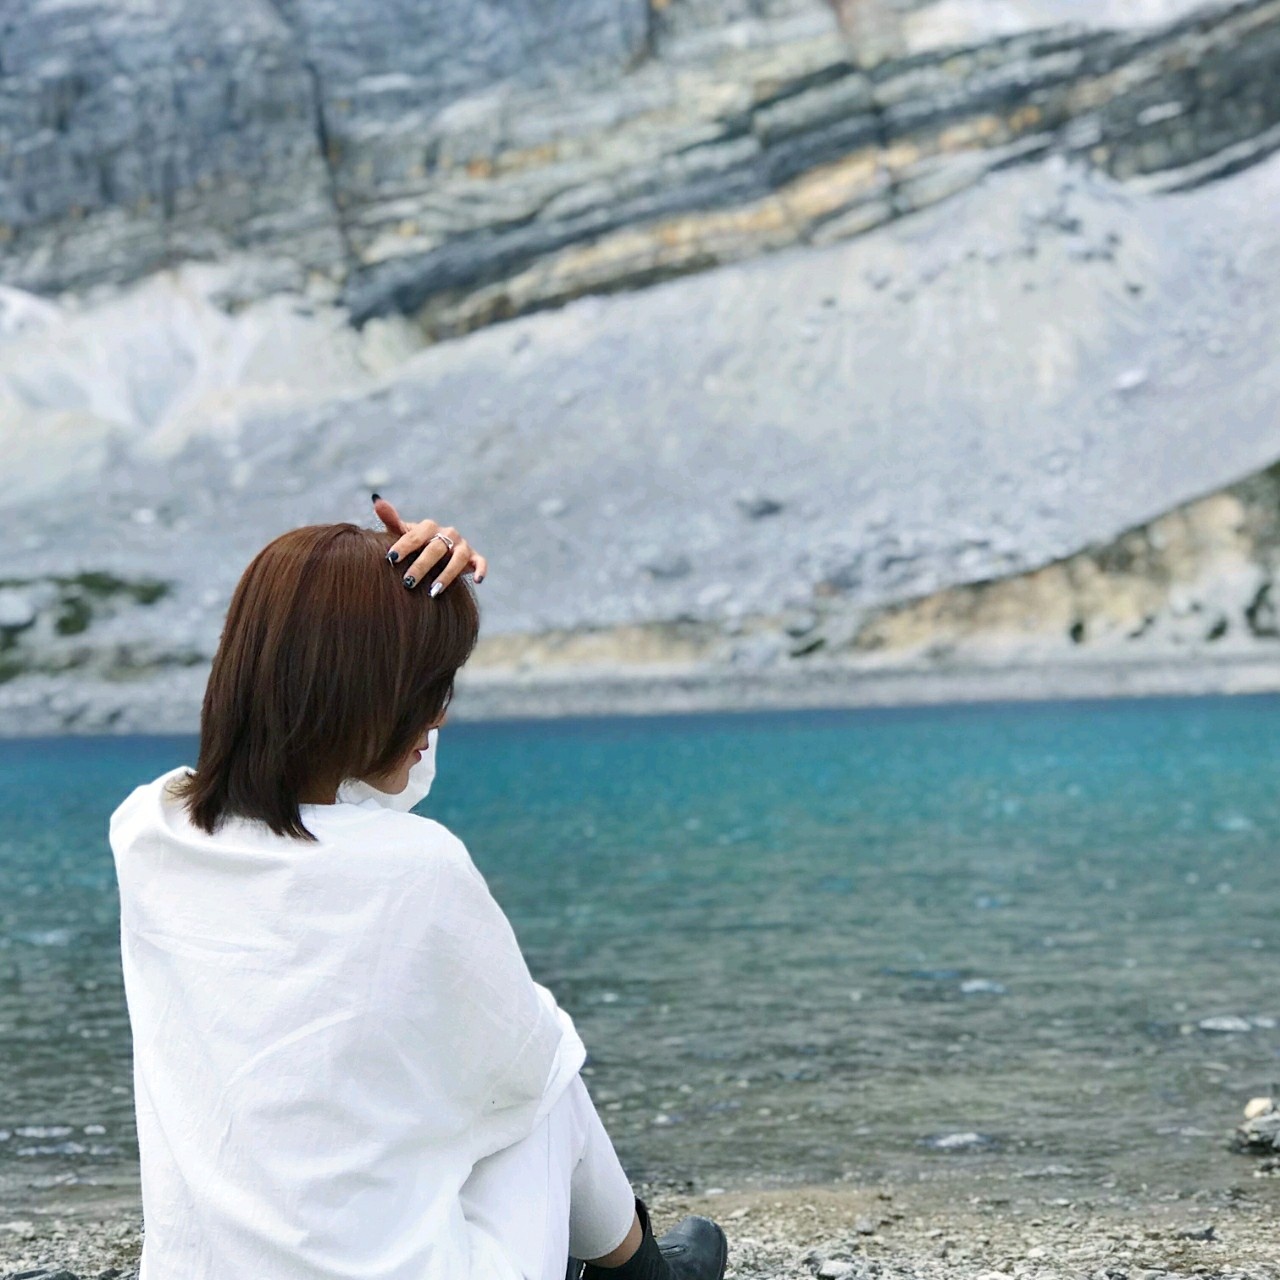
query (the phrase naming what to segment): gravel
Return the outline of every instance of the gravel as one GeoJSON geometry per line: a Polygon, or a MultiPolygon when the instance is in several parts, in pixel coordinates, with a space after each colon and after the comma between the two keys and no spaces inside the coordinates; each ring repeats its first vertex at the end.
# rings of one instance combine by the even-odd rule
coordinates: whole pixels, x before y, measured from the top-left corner
{"type": "MultiPolygon", "coordinates": [[[[696,1195],[641,1188],[660,1234],[691,1211],[713,1217],[724,1226],[731,1247],[727,1280],[1080,1280],[1276,1280],[1280,1275],[1280,1245],[1276,1232],[1280,1179],[1252,1178],[1250,1165],[1242,1160],[1240,1184],[1221,1196],[1189,1191],[1165,1200],[1089,1186],[1081,1199],[1033,1196],[992,1183],[955,1179],[939,1185],[885,1186],[868,1185],[721,1191],[696,1195]]],[[[142,1228],[136,1208],[121,1207],[92,1221],[51,1215],[37,1223],[0,1223],[0,1276],[12,1280],[136,1280],[142,1228]]]]}

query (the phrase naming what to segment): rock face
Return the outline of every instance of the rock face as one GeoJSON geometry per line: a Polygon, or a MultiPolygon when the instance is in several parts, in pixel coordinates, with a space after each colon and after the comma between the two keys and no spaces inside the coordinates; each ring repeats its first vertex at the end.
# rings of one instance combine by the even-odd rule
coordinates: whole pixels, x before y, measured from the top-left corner
{"type": "Polygon", "coordinates": [[[0,266],[7,282],[41,292],[131,280],[161,265],[243,249],[282,257],[341,282],[353,317],[412,312],[433,335],[451,334],[593,291],[611,291],[785,246],[848,237],[954,193],[997,165],[1054,150],[1085,157],[1119,176],[1163,174],[1166,185],[1192,184],[1246,163],[1280,144],[1280,0],[1245,0],[1130,33],[1075,27],[1017,33],[959,48],[920,47],[864,70],[837,27],[835,11],[816,0],[679,0],[655,6],[644,0],[503,0],[353,7],[330,0],[233,0],[217,6],[101,0],[71,9],[18,0],[4,19],[5,92],[0,98],[0,266]]]}
{"type": "Polygon", "coordinates": [[[0,96],[0,262],[7,282],[46,292],[130,279],[189,257],[211,257],[240,247],[282,253],[306,267],[345,277],[355,260],[347,240],[356,192],[390,188],[396,171],[412,171],[468,137],[467,107],[499,85],[524,88],[617,75],[647,53],[652,16],[646,0],[449,0],[445,3],[344,5],[330,0],[233,0],[210,7],[191,0],[94,0],[72,8],[15,0],[0,18],[5,80],[0,96]]]}
{"type": "Polygon", "coordinates": [[[16,0],[0,21],[0,438],[0,730],[191,725],[230,590],[249,556],[282,527],[367,514],[370,487],[463,528],[493,562],[473,680],[697,670],[708,680],[753,673],[940,671],[992,663],[1222,653],[1265,661],[1280,627],[1280,595],[1264,501],[1236,484],[1280,457],[1280,371],[1271,355],[1280,316],[1273,266],[1280,256],[1280,131],[1280,0],[1250,0],[1184,13],[1178,0],[1149,0],[1145,27],[1108,29],[1106,0],[1022,0],[999,11],[973,0],[896,3],[880,57],[847,43],[836,22],[863,23],[849,5],[807,0],[584,0],[343,8],[328,0],[218,5],[98,0],[71,7],[16,0]]]}
{"type": "Polygon", "coordinates": [[[145,0],[141,3],[96,2],[70,8],[27,0],[14,0],[0,18],[3,77],[0,89],[0,274],[6,282],[46,292],[128,280],[185,258],[215,256],[240,243],[288,243],[299,261],[314,265],[342,263],[345,250],[325,159],[318,145],[314,81],[290,29],[272,4],[241,0],[210,6],[194,0],[145,0]]]}
{"type": "Polygon", "coordinates": [[[843,646],[850,652],[925,655],[933,659],[1043,657],[1054,649],[1202,651],[1212,646],[1235,651],[1280,640],[1276,606],[1280,596],[1280,469],[1272,468],[1222,492],[1188,504],[1096,548],[1089,548],[1031,573],[957,586],[868,615],[843,646]]]}
{"type": "Polygon", "coordinates": [[[797,243],[826,243],[864,231],[953,194],[996,166],[1052,150],[1083,156],[1121,177],[1165,173],[1168,185],[1191,184],[1280,144],[1280,5],[1272,2],[1183,20],[1142,36],[1067,30],[1027,33],[973,48],[927,52],[863,72],[837,36],[769,48],[672,77],[660,65],[641,68],[611,98],[602,119],[593,98],[568,103],[571,128],[538,97],[477,106],[469,145],[447,164],[393,173],[381,188],[368,182],[347,190],[354,264],[346,294],[356,319],[393,310],[416,314],[431,334],[448,335],[590,292],[630,287],[797,243]],[[476,225],[475,202],[502,212],[476,225]]]}
{"type": "Polygon", "coordinates": [[[348,326],[343,308],[282,275],[272,296],[255,302],[249,268],[183,269],[91,306],[63,307],[8,293],[0,318],[0,451],[13,460],[0,505],[0,565],[10,637],[0,691],[0,728],[191,725],[232,586],[252,554],[280,529],[321,520],[369,518],[369,488],[464,528],[493,570],[479,593],[486,623],[469,677],[611,680],[697,668],[701,680],[814,673],[827,664],[876,676],[1019,663],[1155,658],[1188,666],[1223,653],[1268,663],[1279,613],[1264,501],[1230,486],[1280,456],[1280,372],[1270,354],[1280,315],[1273,266],[1280,252],[1280,156],[1178,197],[1147,195],[1053,159],[990,175],[947,202],[853,240],[726,266],[629,295],[588,299],[419,350],[407,321],[348,326]],[[153,602],[91,598],[84,628],[58,632],[60,580],[88,573],[167,587],[153,602]]]}

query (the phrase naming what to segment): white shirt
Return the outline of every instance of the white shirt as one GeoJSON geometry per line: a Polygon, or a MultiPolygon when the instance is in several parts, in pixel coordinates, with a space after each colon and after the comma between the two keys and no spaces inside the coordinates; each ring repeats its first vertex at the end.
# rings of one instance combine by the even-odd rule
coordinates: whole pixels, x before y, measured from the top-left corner
{"type": "Polygon", "coordinates": [[[426,794],[435,771],[436,730],[405,791],[391,797],[357,781],[342,784],[336,805],[302,805],[302,818],[318,844],[275,835],[262,823],[230,818],[212,837],[192,825],[180,803],[161,793],[180,768],[136,789],[111,816],[110,835],[120,893],[122,966],[134,1047],[134,1080],[145,1231],[140,1280],[515,1280],[521,1269],[480,1226],[464,1218],[458,1193],[477,1160],[527,1137],[572,1081],[586,1054],[570,1019],[531,977],[511,928],[461,841],[438,822],[405,812],[426,794]]]}

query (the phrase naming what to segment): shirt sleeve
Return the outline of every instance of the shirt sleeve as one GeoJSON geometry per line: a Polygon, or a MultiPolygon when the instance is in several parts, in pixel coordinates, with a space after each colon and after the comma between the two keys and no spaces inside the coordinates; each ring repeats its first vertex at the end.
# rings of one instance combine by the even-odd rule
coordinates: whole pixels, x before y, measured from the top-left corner
{"type": "Polygon", "coordinates": [[[421,883],[403,897],[396,914],[394,934],[383,949],[378,997],[398,1051],[419,1082],[423,1099],[445,1139],[463,1144],[472,1163],[525,1137],[551,1108],[584,1063],[586,1051],[569,1017],[531,976],[511,926],[460,840],[435,823],[440,839],[433,841],[421,883]]]}

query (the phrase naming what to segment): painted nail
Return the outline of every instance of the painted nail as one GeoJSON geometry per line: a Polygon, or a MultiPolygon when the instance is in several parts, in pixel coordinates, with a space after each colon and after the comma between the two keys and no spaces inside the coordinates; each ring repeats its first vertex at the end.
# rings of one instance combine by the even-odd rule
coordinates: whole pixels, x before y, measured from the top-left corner
{"type": "Polygon", "coordinates": [[[375,503],[380,500],[380,496],[378,493],[374,492],[371,497],[372,502],[375,503]]]}
{"type": "Polygon", "coordinates": [[[429,595],[434,598],[443,590],[443,584],[437,580],[431,586],[429,590],[429,595]]]}
{"type": "Polygon", "coordinates": [[[484,575],[477,575],[474,579],[474,583],[478,584],[484,581],[484,575]]]}
{"type": "Polygon", "coordinates": [[[417,579],[412,575],[406,575],[403,580],[404,584],[407,588],[411,588],[415,586],[417,579]]]}
{"type": "Polygon", "coordinates": [[[394,550],[389,550],[386,557],[390,563],[395,564],[399,559],[399,553],[394,550]]]}

